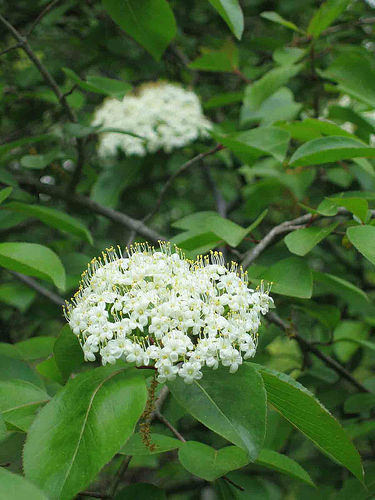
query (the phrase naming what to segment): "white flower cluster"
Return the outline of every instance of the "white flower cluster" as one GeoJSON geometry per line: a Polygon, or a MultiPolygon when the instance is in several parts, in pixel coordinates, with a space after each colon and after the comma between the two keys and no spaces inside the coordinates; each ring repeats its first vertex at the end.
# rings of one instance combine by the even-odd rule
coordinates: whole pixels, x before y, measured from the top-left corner
{"type": "Polygon", "coordinates": [[[145,244],[132,246],[124,257],[120,250],[109,249],[98,259],[94,259],[84,273],[80,289],[64,310],[72,331],[79,337],[86,361],[94,361],[98,352],[103,364],[114,363],[120,358],[138,366],[153,366],[157,371],[157,379],[161,382],[174,379],[178,374],[187,384],[202,377],[201,367],[206,366],[216,369],[220,363],[234,373],[244,359],[254,356],[257,344],[257,335],[261,315],[266,314],[273,301],[263,286],[255,291],[247,287],[247,275],[233,263],[226,268],[222,255],[217,252],[193,262],[186,260],[178,249],[172,252],[169,243],[161,243],[159,251],[145,244]]]}
{"type": "Polygon", "coordinates": [[[175,149],[183,147],[201,137],[207,136],[207,130],[212,127],[207,118],[203,115],[200,101],[196,94],[177,85],[163,82],[142,86],[136,95],[125,96],[121,102],[115,99],[106,99],[95,115],[93,125],[101,125],[105,127],[118,128],[141,137],[111,132],[102,134],[98,152],[101,157],[117,154],[118,149],[123,150],[126,155],[144,156],[149,153],[153,153],[159,150],[163,150],[168,153],[175,149]]]}

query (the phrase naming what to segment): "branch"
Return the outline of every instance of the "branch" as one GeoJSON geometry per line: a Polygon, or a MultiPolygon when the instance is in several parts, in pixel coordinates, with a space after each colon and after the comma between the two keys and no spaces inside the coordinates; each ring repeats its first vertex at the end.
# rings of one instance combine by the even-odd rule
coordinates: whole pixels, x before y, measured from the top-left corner
{"type": "Polygon", "coordinates": [[[28,36],[30,36],[35,28],[45,16],[46,15],[56,6],[59,1],[60,0],[54,0],[44,8],[40,14],[37,17],[32,24],[28,32],[28,36]]]}
{"type": "Polygon", "coordinates": [[[210,155],[214,154],[220,150],[224,149],[224,145],[219,144],[210,150],[199,154],[185,163],[174,173],[172,175],[165,184],[161,192],[153,210],[142,219],[142,222],[145,222],[154,216],[159,210],[162,202],[166,193],[171,185],[175,179],[177,177],[189,168],[201,160],[210,155]]]}
{"type": "MultiPolygon", "coordinates": [[[[40,73],[49,87],[52,89],[62,107],[65,111],[69,119],[73,123],[77,123],[77,118],[74,111],[67,102],[66,95],[62,93],[55,79],[36,55],[25,37],[11,24],[0,14],[0,21],[2,22],[18,43],[19,47],[23,49],[40,73]]],[[[70,192],[74,192],[77,185],[81,177],[84,160],[84,142],[83,138],[76,138],[77,152],[77,165],[71,182],[68,188],[70,192]]],[[[53,1],[46,13],[44,10],[38,17],[32,26],[33,30],[39,20],[58,2],[53,1]]]]}
{"type": "Polygon", "coordinates": [[[92,212],[105,217],[120,225],[136,231],[144,237],[152,241],[167,240],[164,236],[160,234],[148,227],[139,220],[117,211],[99,204],[89,198],[82,195],[69,193],[62,189],[52,185],[44,184],[33,178],[29,177],[17,177],[21,185],[31,186],[35,187],[38,192],[50,195],[85,208],[92,212]]]}
{"type": "Polygon", "coordinates": [[[49,290],[41,285],[34,279],[23,274],[13,271],[7,271],[29,287],[33,289],[41,295],[48,299],[56,305],[61,306],[65,303],[64,299],[52,291],[49,290]]]}
{"type": "Polygon", "coordinates": [[[268,315],[268,319],[285,330],[289,337],[295,339],[298,343],[303,351],[307,351],[312,353],[342,377],[348,381],[361,392],[368,393],[370,392],[363,384],[358,381],[341,365],[332,358],[322,352],[312,344],[308,342],[301,336],[298,333],[293,326],[289,324],[279,317],[276,313],[270,312],[268,315]]]}
{"type": "Polygon", "coordinates": [[[306,214],[293,220],[286,221],[276,226],[253,248],[247,252],[245,254],[241,263],[244,269],[250,266],[250,265],[271,243],[275,239],[277,235],[294,230],[298,227],[297,226],[311,222],[314,216],[310,214],[306,214]]]}

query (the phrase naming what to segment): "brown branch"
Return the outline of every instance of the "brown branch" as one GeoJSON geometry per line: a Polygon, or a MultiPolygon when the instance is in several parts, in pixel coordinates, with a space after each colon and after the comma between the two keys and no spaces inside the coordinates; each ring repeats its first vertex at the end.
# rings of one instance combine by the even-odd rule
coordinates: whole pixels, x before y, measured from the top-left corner
{"type": "Polygon", "coordinates": [[[342,377],[348,381],[361,392],[368,393],[370,392],[363,384],[358,381],[341,365],[332,358],[321,351],[312,344],[308,342],[301,336],[298,333],[293,326],[287,323],[274,312],[270,312],[268,315],[269,320],[282,328],[290,338],[295,339],[298,343],[303,351],[309,352],[313,354],[342,377]]]}
{"type": "Polygon", "coordinates": [[[42,183],[32,177],[20,176],[17,178],[21,185],[34,187],[38,192],[50,195],[87,209],[92,212],[105,217],[120,225],[136,231],[144,237],[153,241],[165,240],[165,237],[147,226],[142,221],[133,218],[125,214],[99,204],[89,198],[79,194],[69,193],[65,190],[58,187],[42,183]]]}
{"type": "Polygon", "coordinates": [[[59,1],[60,0],[54,0],[44,8],[34,21],[31,26],[28,32],[27,36],[30,36],[35,28],[45,16],[46,15],[56,6],[59,1]]]}
{"type": "Polygon", "coordinates": [[[27,285],[30,289],[31,288],[55,304],[61,306],[65,303],[64,299],[62,297],[39,284],[37,281],[30,277],[20,273],[13,271],[7,271],[20,281],[27,285]]]}
{"type": "Polygon", "coordinates": [[[199,154],[185,163],[174,173],[172,175],[165,184],[156,202],[155,206],[150,213],[145,216],[142,220],[143,223],[147,221],[155,215],[159,210],[165,195],[168,190],[175,179],[186,170],[206,157],[216,153],[225,148],[220,143],[213,148],[208,151],[199,154]]]}

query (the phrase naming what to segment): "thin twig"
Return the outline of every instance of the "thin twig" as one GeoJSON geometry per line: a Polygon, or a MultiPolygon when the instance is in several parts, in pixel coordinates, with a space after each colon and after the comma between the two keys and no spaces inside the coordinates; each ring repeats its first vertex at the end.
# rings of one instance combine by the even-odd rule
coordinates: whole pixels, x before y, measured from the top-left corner
{"type": "Polygon", "coordinates": [[[227,204],[220,191],[212,175],[211,170],[209,166],[206,166],[205,171],[208,182],[209,183],[215,200],[217,212],[223,217],[226,218],[227,216],[227,204]]]}
{"type": "Polygon", "coordinates": [[[30,277],[20,273],[13,271],[7,271],[22,282],[55,304],[60,306],[64,304],[64,299],[60,296],[52,291],[49,290],[38,283],[37,281],[30,277]]]}
{"type": "Polygon", "coordinates": [[[31,177],[19,176],[18,179],[21,185],[27,186],[33,186],[38,192],[50,195],[87,209],[92,212],[105,217],[120,225],[136,231],[144,237],[153,241],[165,240],[165,237],[147,226],[142,221],[133,218],[125,214],[99,204],[89,198],[79,194],[69,193],[65,190],[52,185],[40,183],[39,181],[31,177]]]}
{"type": "Polygon", "coordinates": [[[155,417],[167,427],[171,430],[171,431],[176,437],[178,439],[182,442],[185,443],[186,441],[185,439],[173,425],[157,410],[155,410],[155,417]]]}
{"type": "Polygon", "coordinates": [[[237,489],[241,491],[245,491],[245,488],[244,488],[236,483],[226,476],[222,476],[222,480],[223,479],[227,482],[233,486],[237,489]]]}
{"type": "Polygon", "coordinates": [[[216,153],[225,148],[220,143],[213,148],[208,151],[199,154],[185,163],[175,172],[172,175],[165,184],[154,207],[149,214],[146,215],[142,220],[143,223],[147,221],[155,215],[159,210],[165,195],[171,185],[176,178],[186,170],[206,157],[216,153]]]}
{"type": "Polygon", "coordinates": [[[6,53],[15,49],[21,48],[22,46],[22,44],[21,43],[17,43],[5,49],[0,52],[0,56],[6,53]]]}
{"type": "Polygon", "coordinates": [[[114,481],[111,487],[111,490],[108,496],[108,498],[113,498],[115,495],[119,486],[122,481],[127,470],[132,457],[133,456],[126,456],[115,475],[114,481]]]}
{"type": "Polygon", "coordinates": [[[59,1],[60,0],[54,0],[44,8],[34,21],[31,26],[26,36],[30,36],[35,28],[45,16],[46,15],[56,6],[59,1]]]}
{"type": "Polygon", "coordinates": [[[270,312],[268,315],[269,320],[282,328],[287,333],[290,338],[295,339],[303,350],[310,352],[339,374],[343,378],[347,380],[361,392],[369,393],[370,392],[363,384],[358,381],[341,365],[332,358],[322,352],[312,344],[308,342],[301,336],[298,333],[293,326],[289,324],[281,318],[275,312],[270,312]]]}

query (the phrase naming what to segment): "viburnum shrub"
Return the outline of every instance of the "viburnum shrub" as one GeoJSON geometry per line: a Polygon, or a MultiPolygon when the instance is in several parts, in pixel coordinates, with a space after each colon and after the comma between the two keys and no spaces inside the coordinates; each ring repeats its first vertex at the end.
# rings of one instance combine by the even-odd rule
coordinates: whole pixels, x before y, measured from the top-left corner
{"type": "Polygon", "coordinates": [[[255,290],[248,287],[247,274],[233,262],[227,266],[221,253],[212,251],[209,256],[200,257],[195,261],[188,260],[177,247],[172,251],[170,243],[160,242],[160,250],[146,244],[136,244],[126,249],[124,256],[120,247],[107,249],[100,258],[93,259],[84,273],[80,288],[66,308],[66,316],[73,333],[79,337],[86,361],[95,361],[97,353],[101,356],[102,365],[113,364],[120,358],[138,366],[156,366],[159,383],[174,379],[178,375],[188,384],[202,377],[201,367],[207,366],[216,370],[220,363],[234,373],[245,359],[253,357],[256,351],[258,330],[262,315],[266,314],[273,300],[263,286],[255,290]]]}

